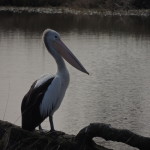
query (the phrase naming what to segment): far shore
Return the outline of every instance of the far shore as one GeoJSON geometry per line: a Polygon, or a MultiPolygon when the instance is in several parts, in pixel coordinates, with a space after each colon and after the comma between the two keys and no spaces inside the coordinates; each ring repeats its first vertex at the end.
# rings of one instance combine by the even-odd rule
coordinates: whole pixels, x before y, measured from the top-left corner
{"type": "Polygon", "coordinates": [[[137,9],[127,10],[116,10],[98,9],[86,9],[82,8],[80,9],[64,7],[32,7],[24,7],[6,6],[0,6],[0,13],[10,12],[11,13],[30,13],[53,14],[65,14],[82,15],[95,15],[112,16],[150,16],[150,9],[143,9],[135,10],[137,9]]]}

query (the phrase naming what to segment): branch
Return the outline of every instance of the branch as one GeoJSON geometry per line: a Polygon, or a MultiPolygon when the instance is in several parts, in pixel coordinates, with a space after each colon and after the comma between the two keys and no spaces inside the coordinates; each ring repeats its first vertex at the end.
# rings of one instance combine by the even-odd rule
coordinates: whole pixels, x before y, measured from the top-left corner
{"type": "Polygon", "coordinates": [[[28,150],[34,150],[32,149],[41,150],[109,150],[109,149],[96,144],[92,139],[95,137],[101,137],[105,139],[106,140],[121,142],[125,143],[131,146],[139,148],[141,150],[150,150],[150,138],[146,137],[143,137],[132,132],[128,130],[124,130],[112,128],[110,125],[99,123],[93,123],[86,127],[81,130],[80,131],[76,136],[72,135],[69,135],[63,132],[57,131],[53,133],[48,132],[41,132],[37,131],[31,132],[24,130],[17,126],[8,122],[2,121],[0,121],[0,150],[23,150],[21,149],[28,150]]]}
{"type": "Polygon", "coordinates": [[[141,136],[134,133],[128,130],[122,129],[116,129],[111,127],[110,125],[101,123],[93,123],[88,126],[84,128],[77,134],[76,139],[77,141],[81,143],[84,142],[84,143],[87,142],[87,143],[93,139],[95,137],[101,137],[105,139],[105,140],[109,140],[113,141],[122,142],[129,145],[133,147],[139,148],[141,150],[150,150],[150,138],[141,136]]]}

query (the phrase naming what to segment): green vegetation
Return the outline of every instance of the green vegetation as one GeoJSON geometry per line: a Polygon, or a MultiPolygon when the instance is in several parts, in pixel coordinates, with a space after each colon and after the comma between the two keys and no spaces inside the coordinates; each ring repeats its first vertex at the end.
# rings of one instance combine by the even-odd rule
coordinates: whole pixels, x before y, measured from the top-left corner
{"type": "Polygon", "coordinates": [[[64,6],[68,7],[85,8],[94,8],[109,9],[113,10],[120,9],[150,9],[150,0],[0,0],[0,5],[3,6],[38,6],[64,6]]]}

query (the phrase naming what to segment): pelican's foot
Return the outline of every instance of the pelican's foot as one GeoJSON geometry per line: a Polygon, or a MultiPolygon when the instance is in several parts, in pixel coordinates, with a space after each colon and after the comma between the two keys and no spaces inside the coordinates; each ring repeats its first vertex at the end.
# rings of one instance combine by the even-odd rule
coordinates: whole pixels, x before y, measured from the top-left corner
{"type": "Polygon", "coordinates": [[[44,135],[45,134],[49,131],[44,129],[40,129],[35,131],[37,131],[37,132],[44,135]]]}
{"type": "Polygon", "coordinates": [[[39,125],[39,132],[43,132],[43,133],[47,131],[43,129],[41,125],[39,125]]]}

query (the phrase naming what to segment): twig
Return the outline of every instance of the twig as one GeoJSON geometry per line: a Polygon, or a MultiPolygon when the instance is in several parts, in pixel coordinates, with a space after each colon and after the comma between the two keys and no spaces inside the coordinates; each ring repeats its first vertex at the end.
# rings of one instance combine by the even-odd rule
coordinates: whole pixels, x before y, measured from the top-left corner
{"type": "Polygon", "coordinates": [[[6,100],[6,105],[3,117],[3,121],[4,121],[7,108],[9,99],[10,97],[10,79],[9,81],[8,93],[7,102],[6,100]]]}

